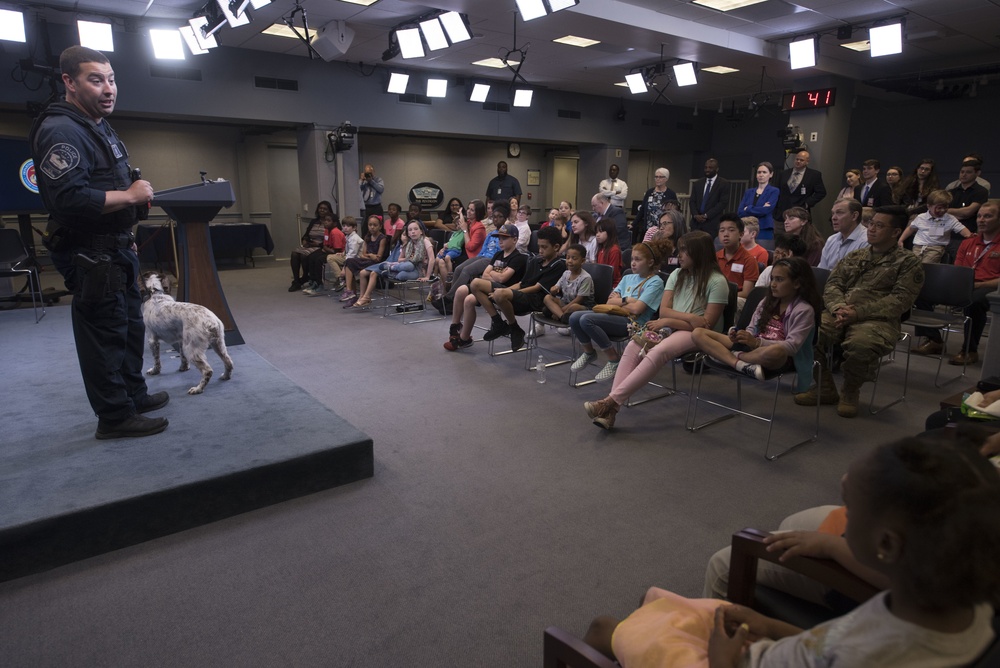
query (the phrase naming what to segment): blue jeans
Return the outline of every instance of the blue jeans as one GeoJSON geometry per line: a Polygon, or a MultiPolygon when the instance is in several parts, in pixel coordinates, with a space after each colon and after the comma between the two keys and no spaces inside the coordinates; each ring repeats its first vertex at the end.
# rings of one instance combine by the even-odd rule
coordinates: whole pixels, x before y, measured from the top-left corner
{"type": "Polygon", "coordinates": [[[628,318],[611,314],[602,314],[591,311],[576,311],[571,314],[569,320],[569,326],[577,340],[584,344],[592,344],[600,350],[606,350],[612,347],[612,343],[609,337],[624,337],[628,332],[628,318]]]}

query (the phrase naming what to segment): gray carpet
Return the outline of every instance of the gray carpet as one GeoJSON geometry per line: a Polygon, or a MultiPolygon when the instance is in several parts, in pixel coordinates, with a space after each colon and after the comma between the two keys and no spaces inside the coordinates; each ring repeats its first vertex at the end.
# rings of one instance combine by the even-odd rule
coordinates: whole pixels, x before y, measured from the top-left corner
{"type": "MultiPolygon", "coordinates": [[[[843,420],[827,407],[820,440],[774,463],[762,459],[761,426],[734,419],[695,435],[683,430],[687,398],[667,398],[620,413],[618,430],[604,433],[586,420],[581,401],[603,396],[601,388],[568,388],[568,366],[552,369],[544,386],[523,370],[521,356],[487,359],[483,343],[458,353],[444,352],[445,322],[404,325],[367,313],[345,312],[329,299],[288,294],[286,267],[223,270],[222,279],[234,316],[250,347],[297,384],[375,439],[376,478],[267,508],[0,586],[0,656],[12,666],[98,665],[539,666],[543,627],[553,623],[581,634],[595,613],[627,614],[650,583],[697,596],[707,558],[741,526],[771,527],[792,511],[838,500],[840,477],[850,461],[876,443],[918,430],[940,397],[960,389],[933,390],[933,362],[914,357],[909,400],[877,417],[843,420]]],[[[808,412],[782,396],[783,411],[796,427],[805,424],[808,412]]],[[[885,393],[899,388],[902,364],[884,369],[885,393]]],[[[549,333],[545,344],[568,350],[569,340],[549,333]]],[[[2,348],[11,346],[0,318],[2,348]]],[[[38,359],[40,375],[52,364],[38,359]]]]}

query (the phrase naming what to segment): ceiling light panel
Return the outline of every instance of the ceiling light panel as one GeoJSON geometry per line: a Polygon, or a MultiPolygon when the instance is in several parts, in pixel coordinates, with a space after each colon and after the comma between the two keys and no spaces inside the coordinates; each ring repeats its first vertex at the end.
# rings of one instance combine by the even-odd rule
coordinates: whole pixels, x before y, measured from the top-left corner
{"type": "Polygon", "coordinates": [[[853,42],[840,44],[841,47],[849,49],[854,51],[861,52],[870,51],[870,44],[868,40],[862,40],[853,42]]]}
{"type": "MultiPolygon", "coordinates": [[[[508,66],[499,58],[494,57],[473,62],[471,64],[479,66],[497,69],[504,69],[508,66]]],[[[508,60],[509,65],[516,67],[520,61],[508,60]]]]}
{"type": "Polygon", "coordinates": [[[722,75],[734,73],[739,71],[739,69],[729,67],[725,66],[711,66],[713,67],[702,68],[702,72],[709,72],[722,75]]]}
{"type": "Polygon", "coordinates": [[[583,37],[579,37],[572,35],[567,35],[553,40],[551,41],[558,43],[584,48],[602,43],[599,41],[583,37]]]}
{"type": "Polygon", "coordinates": [[[694,4],[725,12],[761,3],[766,0],[693,0],[692,4],[694,4]]]}
{"type": "Polygon", "coordinates": [[[298,39],[298,35],[286,24],[273,24],[261,32],[265,34],[295,39],[298,39]]]}

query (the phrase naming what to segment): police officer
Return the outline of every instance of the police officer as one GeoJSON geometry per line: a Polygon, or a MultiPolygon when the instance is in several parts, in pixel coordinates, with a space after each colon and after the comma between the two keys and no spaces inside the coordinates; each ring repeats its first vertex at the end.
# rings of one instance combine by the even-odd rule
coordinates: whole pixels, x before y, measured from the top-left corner
{"type": "Polygon", "coordinates": [[[794,396],[796,404],[816,406],[816,401],[838,405],[838,414],[843,417],[855,417],[858,411],[860,388],[864,382],[874,379],[880,358],[894,347],[899,336],[901,316],[912,307],[924,281],[924,273],[920,259],[910,251],[899,247],[897,240],[909,221],[905,206],[876,207],[874,216],[867,229],[868,247],[850,252],[838,263],[827,281],[823,296],[825,309],[822,316],[817,345],[816,355],[822,367],[822,385],[794,396]],[[839,395],[827,364],[826,354],[835,345],[840,345],[844,353],[843,369],[844,381],[839,395]]]}
{"type": "Polygon", "coordinates": [[[141,414],[161,408],[170,400],[165,391],[149,395],[142,372],[144,332],[137,281],[139,266],[132,230],[140,210],[148,207],[153,192],[149,182],[131,176],[125,147],[105,119],[113,110],[117,94],[114,73],[107,58],[98,51],[74,45],[61,53],[60,66],[66,90],[65,101],[51,104],[36,120],[29,137],[42,199],[50,217],[45,243],[56,267],[64,278],[67,289],[73,293],[72,320],[79,361],[88,398],[99,420],[96,435],[98,439],[146,436],[162,432],[169,422],[164,418],[150,418],[141,414]]]}

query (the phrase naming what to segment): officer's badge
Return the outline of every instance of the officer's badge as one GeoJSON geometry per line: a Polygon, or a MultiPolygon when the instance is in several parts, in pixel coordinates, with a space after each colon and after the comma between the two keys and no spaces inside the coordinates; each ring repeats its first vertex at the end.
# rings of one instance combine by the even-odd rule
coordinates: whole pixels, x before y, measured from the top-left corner
{"type": "Polygon", "coordinates": [[[48,152],[42,160],[39,168],[46,177],[52,180],[57,180],[70,171],[76,168],[80,162],[80,152],[72,145],[65,143],[60,143],[51,147],[48,152]]]}

